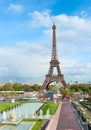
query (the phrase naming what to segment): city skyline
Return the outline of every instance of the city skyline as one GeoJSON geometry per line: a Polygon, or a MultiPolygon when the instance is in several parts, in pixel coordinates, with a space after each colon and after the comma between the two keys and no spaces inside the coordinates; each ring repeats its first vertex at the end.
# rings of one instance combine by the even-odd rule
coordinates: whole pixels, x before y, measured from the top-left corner
{"type": "Polygon", "coordinates": [[[83,82],[87,82],[91,81],[90,76],[91,78],[91,35],[90,37],[91,31],[91,13],[90,15],[91,9],[91,0],[73,0],[75,1],[69,0],[54,0],[50,2],[47,0],[46,1],[40,0],[24,0],[20,1],[16,0],[15,1],[11,0],[0,0],[0,82],[6,82],[10,80],[17,82],[27,82],[25,81],[34,82],[43,82],[46,74],[48,73],[49,63],[51,59],[52,43],[52,26],[55,21],[56,26],[57,50],[58,58],[60,62],[60,67],[65,80],[68,82],[73,81],[83,82]]]}

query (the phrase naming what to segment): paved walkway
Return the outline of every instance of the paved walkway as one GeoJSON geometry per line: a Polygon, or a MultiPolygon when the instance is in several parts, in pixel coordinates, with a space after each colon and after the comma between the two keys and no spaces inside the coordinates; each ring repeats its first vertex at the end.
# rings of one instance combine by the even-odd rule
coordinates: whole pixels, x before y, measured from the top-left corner
{"type": "Polygon", "coordinates": [[[76,116],[73,111],[70,103],[62,103],[59,107],[56,113],[53,118],[50,122],[49,125],[46,130],[82,130],[82,129],[78,120],[76,116]]]}
{"type": "Polygon", "coordinates": [[[59,118],[59,115],[61,108],[62,105],[60,104],[55,114],[52,118],[50,122],[49,123],[49,124],[46,129],[47,130],[56,130],[59,118]]]}

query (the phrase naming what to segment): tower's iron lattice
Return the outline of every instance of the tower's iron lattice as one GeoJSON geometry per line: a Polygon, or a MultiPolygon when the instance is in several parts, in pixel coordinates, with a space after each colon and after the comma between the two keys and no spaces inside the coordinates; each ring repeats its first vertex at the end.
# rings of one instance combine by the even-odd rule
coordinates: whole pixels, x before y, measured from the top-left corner
{"type": "Polygon", "coordinates": [[[59,66],[60,62],[59,63],[57,54],[56,41],[56,26],[54,23],[52,27],[53,31],[53,35],[52,46],[52,52],[50,64],[49,71],[45,78],[44,82],[43,83],[43,88],[46,89],[51,82],[56,82],[54,81],[59,82],[65,87],[66,87],[66,82],[65,82],[63,74],[61,74],[61,71],[59,66]],[[53,73],[55,67],[57,69],[57,73],[55,76],[53,73]]]}

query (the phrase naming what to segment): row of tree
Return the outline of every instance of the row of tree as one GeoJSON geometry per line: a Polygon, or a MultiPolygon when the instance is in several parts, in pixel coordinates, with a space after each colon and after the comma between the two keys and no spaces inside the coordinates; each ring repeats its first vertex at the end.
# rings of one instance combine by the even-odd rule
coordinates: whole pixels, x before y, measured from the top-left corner
{"type": "MultiPolygon", "coordinates": [[[[51,89],[56,90],[60,90],[62,95],[65,96],[74,96],[75,91],[76,92],[79,92],[83,94],[85,93],[89,94],[90,98],[91,96],[91,85],[87,84],[83,83],[85,84],[80,83],[78,84],[79,83],[76,84],[68,85],[67,88],[61,87],[63,88],[61,88],[56,85],[49,85],[48,88],[49,90],[53,90],[51,89]]],[[[9,83],[4,84],[1,88],[0,86],[0,91],[28,91],[26,92],[31,91],[39,91],[43,90],[43,87],[42,86],[37,84],[31,85],[25,84],[23,85],[19,83],[15,83],[13,84],[9,82],[9,83]]]]}
{"type": "Polygon", "coordinates": [[[42,90],[42,86],[37,84],[31,85],[23,84],[25,85],[23,85],[19,83],[13,83],[15,84],[9,83],[4,84],[1,88],[0,86],[0,91],[37,91],[42,90]]]}
{"type": "Polygon", "coordinates": [[[70,85],[69,84],[67,88],[62,88],[61,91],[62,96],[65,96],[63,97],[67,96],[76,97],[74,96],[80,96],[75,92],[79,92],[80,95],[87,94],[91,97],[91,85],[89,84],[84,84],[80,83],[78,84],[74,84],[70,85]],[[76,94],[77,94],[78,95],[76,95],[76,94]]]}

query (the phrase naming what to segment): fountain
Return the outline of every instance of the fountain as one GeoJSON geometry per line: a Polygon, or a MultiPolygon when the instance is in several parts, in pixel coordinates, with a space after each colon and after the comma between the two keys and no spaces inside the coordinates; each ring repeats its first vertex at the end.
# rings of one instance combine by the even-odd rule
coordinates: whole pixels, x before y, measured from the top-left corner
{"type": "Polygon", "coordinates": [[[36,118],[37,114],[36,116],[36,111],[33,116],[32,117],[32,118],[36,118]]]}
{"type": "Polygon", "coordinates": [[[28,110],[26,108],[25,117],[26,118],[28,118],[28,110]]]}
{"type": "MultiPolygon", "coordinates": [[[[25,122],[21,121],[25,118],[37,118],[36,111],[38,111],[38,109],[44,104],[42,103],[27,103],[25,104],[20,105],[22,106],[18,106],[10,110],[6,111],[5,111],[1,114],[0,115],[0,121],[2,125],[3,123],[3,127],[1,128],[0,126],[0,130],[7,130],[5,129],[10,130],[10,128],[14,130],[16,130],[17,129],[18,130],[18,125],[19,126],[19,130],[21,130],[24,128],[22,127],[22,129],[20,128],[22,125],[22,122],[23,122],[24,126],[28,123],[25,122]]],[[[43,112],[41,109],[40,114],[41,118],[43,116],[43,112]]]]}
{"type": "Polygon", "coordinates": [[[50,114],[50,110],[48,109],[45,116],[47,116],[45,117],[49,119],[51,115],[50,114]]]}
{"type": "Polygon", "coordinates": [[[15,103],[15,99],[12,99],[11,102],[14,103],[15,103]]]}
{"type": "Polygon", "coordinates": [[[47,115],[51,114],[50,113],[49,108],[47,111],[47,115]]]}
{"type": "Polygon", "coordinates": [[[40,110],[40,118],[44,117],[43,116],[43,110],[40,110]]]}
{"type": "Polygon", "coordinates": [[[3,111],[2,117],[2,121],[6,121],[6,117],[7,119],[6,115],[6,111],[3,111]]]}

